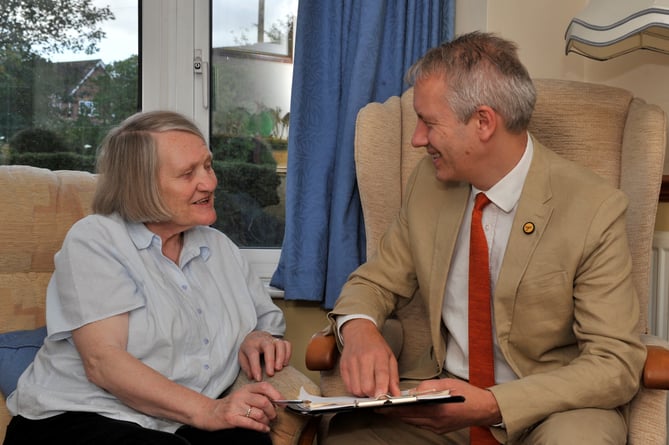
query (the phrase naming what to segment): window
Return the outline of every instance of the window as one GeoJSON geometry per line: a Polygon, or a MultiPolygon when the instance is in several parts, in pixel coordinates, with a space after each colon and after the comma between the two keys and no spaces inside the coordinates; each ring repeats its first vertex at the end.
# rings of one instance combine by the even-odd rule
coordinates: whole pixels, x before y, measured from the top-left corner
{"type": "Polygon", "coordinates": [[[211,23],[212,35],[210,87],[210,142],[220,183],[217,195],[218,219],[216,226],[242,247],[263,248],[278,248],[282,245],[285,218],[284,187],[286,170],[292,74],[293,33],[297,12],[297,0],[265,0],[241,2],[237,0],[214,0],[212,4],[211,23]]]}
{"type": "MultiPolygon", "coordinates": [[[[94,169],[95,150],[109,129],[137,110],[172,109],[194,118],[203,130],[217,156],[217,171],[221,185],[217,194],[219,219],[217,226],[238,243],[261,277],[269,278],[277,265],[283,235],[285,182],[293,44],[298,0],[233,1],[229,0],[94,0],[89,4],[80,0],[59,2],[60,19],[88,17],[92,22],[72,20],[45,40],[32,33],[22,32],[20,10],[5,15],[7,22],[1,23],[0,56],[0,163],[29,164],[52,169],[94,169]],[[106,37],[96,42],[98,51],[85,51],[99,27],[106,37]]],[[[52,11],[46,7],[43,20],[47,20],[52,11]]]]}
{"type": "Polygon", "coordinates": [[[80,116],[91,117],[95,117],[95,102],[92,100],[80,100],[78,104],[78,111],[80,116]]]}
{"type": "Polygon", "coordinates": [[[138,0],[117,1],[107,9],[106,2],[94,1],[92,5],[76,0],[59,3],[60,16],[54,16],[49,5],[43,2],[35,2],[36,22],[41,22],[41,26],[30,27],[22,13],[25,9],[18,8],[0,18],[0,79],[0,163],[28,164],[51,169],[83,169],[92,171],[94,167],[94,150],[111,127],[139,109],[138,78],[138,0]],[[96,39],[98,30],[104,31],[104,38],[96,39]]]}

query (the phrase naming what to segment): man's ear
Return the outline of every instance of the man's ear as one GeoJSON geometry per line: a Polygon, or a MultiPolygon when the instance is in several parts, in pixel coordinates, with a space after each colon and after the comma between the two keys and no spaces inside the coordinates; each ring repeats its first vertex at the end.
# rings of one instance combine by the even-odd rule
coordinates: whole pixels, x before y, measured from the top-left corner
{"type": "Polygon", "coordinates": [[[487,142],[492,137],[496,130],[497,126],[503,124],[499,122],[500,116],[490,106],[482,105],[477,108],[472,117],[475,119],[476,127],[477,132],[481,141],[487,142]]]}

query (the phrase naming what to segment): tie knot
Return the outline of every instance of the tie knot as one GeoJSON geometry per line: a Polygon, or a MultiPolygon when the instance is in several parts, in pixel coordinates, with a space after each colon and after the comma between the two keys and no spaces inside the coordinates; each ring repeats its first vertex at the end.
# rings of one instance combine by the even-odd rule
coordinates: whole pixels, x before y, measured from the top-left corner
{"type": "Polygon", "coordinates": [[[481,210],[491,202],[489,198],[484,194],[484,193],[480,192],[476,195],[475,199],[475,203],[474,206],[475,210],[481,211],[481,210]]]}

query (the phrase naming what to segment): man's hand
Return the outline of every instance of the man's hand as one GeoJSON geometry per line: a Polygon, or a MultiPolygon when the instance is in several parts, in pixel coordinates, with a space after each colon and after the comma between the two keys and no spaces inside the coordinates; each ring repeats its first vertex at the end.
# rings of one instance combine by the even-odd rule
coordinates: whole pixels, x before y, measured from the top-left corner
{"type": "Polygon", "coordinates": [[[403,422],[426,429],[438,434],[443,434],[475,425],[484,427],[500,423],[502,419],[495,397],[490,391],[476,387],[464,381],[453,379],[423,381],[414,391],[418,393],[434,390],[439,391],[449,389],[452,395],[460,395],[465,397],[465,403],[450,403],[413,406],[402,406],[395,408],[384,408],[377,412],[397,418],[403,422]]]}
{"type": "Polygon", "coordinates": [[[343,380],[349,391],[355,395],[373,397],[383,394],[400,395],[399,378],[397,361],[387,343],[383,338],[374,323],[366,319],[354,319],[345,323],[341,329],[342,340],[344,345],[340,361],[340,369],[343,380]]]}

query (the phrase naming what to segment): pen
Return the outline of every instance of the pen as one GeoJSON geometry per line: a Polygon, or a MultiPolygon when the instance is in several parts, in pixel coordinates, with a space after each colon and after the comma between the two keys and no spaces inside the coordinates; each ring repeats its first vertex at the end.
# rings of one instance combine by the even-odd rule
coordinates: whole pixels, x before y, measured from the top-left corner
{"type": "Polygon", "coordinates": [[[276,400],[272,400],[271,402],[276,405],[301,404],[308,404],[312,402],[310,400],[294,399],[278,399],[276,400]]]}

